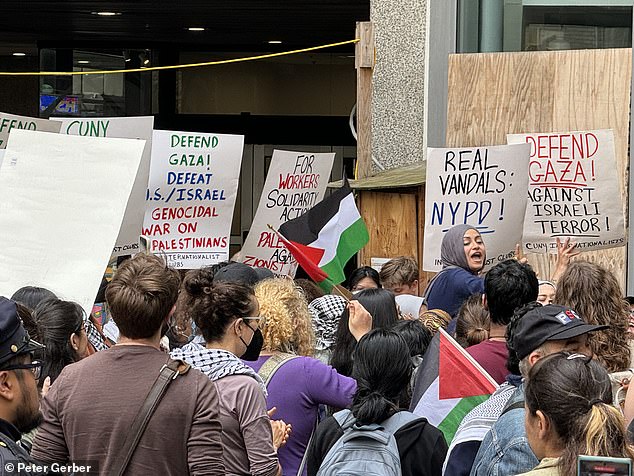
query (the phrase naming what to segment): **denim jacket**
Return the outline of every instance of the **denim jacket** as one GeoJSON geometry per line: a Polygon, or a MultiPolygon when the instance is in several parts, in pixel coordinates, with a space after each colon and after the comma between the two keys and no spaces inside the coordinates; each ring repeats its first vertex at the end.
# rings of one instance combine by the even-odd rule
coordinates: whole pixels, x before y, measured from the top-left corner
{"type": "MultiPolygon", "coordinates": [[[[538,465],[539,461],[529,446],[524,425],[525,411],[522,407],[505,412],[498,420],[484,438],[475,459],[470,476],[507,476],[516,475],[530,471],[538,465]]],[[[522,384],[515,391],[507,403],[507,407],[524,400],[524,385],[522,384]]]]}

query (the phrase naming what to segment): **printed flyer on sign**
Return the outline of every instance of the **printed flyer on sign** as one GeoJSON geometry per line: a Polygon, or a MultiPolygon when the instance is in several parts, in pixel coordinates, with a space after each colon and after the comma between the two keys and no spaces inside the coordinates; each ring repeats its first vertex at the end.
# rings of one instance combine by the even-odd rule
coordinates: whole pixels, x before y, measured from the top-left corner
{"type": "Polygon", "coordinates": [[[41,286],[51,290],[62,299],[79,302],[89,316],[121,224],[127,201],[135,179],[145,143],[138,140],[108,138],[104,139],[19,130],[11,132],[0,174],[0,268],[4,271],[0,276],[0,295],[9,296],[22,286],[41,286]]]}
{"type": "Polygon", "coordinates": [[[228,260],[231,224],[236,197],[245,136],[156,130],[153,135],[150,175],[146,197],[147,202],[143,230],[143,234],[149,238],[151,251],[166,256],[170,265],[177,268],[194,269],[228,260]]]}
{"type": "Polygon", "coordinates": [[[57,133],[60,131],[61,123],[57,121],[16,115],[5,113],[0,113],[0,149],[6,149],[10,131],[14,129],[36,131],[57,133]]]}
{"type": "Polygon", "coordinates": [[[524,225],[523,245],[526,252],[545,252],[549,249],[556,254],[555,238],[571,237],[577,244],[577,248],[584,251],[611,248],[625,245],[624,212],[617,172],[613,132],[609,129],[577,132],[516,134],[507,135],[508,143],[528,143],[530,147],[528,202],[524,225]]]}
{"type": "Polygon", "coordinates": [[[457,148],[428,148],[425,208],[425,226],[423,267],[425,271],[437,271],[441,270],[440,251],[444,233],[454,225],[467,224],[474,226],[482,235],[487,251],[486,269],[514,255],[515,245],[521,241],[528,181],[527,173],[530,147],[526,144],[502,146],[457,148]]]}
{"type": "Polygon", "coordinates": [[[266,268],[277,274],[294,277],[297,269],[297,263],[290,253],[268,225],[277,230],[281,224],[302,215],[317,203],[323,199],[334,161],[335,153],[315,153],[274,150],[270,166],[257,211],[248,235],[241,251],[241,256],[244,263],[253,267],[266,268]]]}
{"type": "MultiPolygon", "coordinates": [[[[133,255],[139,251],[138,239],[141,233],[145,212],[145,198],[148,181],[150,162],[152,134],[154,119],[151,115],[143,117],[110,117],[88,118],[59,118],[62,125],[60,133],[64,134],[97,137],[108,137],[134,139],[141,139],[146,141],[141,161],[130,197],[128,201],[122,225],[113,252],[113,256],[133,255]]],[[[106,195],[108,190],[103,190],[106,195]]]]}

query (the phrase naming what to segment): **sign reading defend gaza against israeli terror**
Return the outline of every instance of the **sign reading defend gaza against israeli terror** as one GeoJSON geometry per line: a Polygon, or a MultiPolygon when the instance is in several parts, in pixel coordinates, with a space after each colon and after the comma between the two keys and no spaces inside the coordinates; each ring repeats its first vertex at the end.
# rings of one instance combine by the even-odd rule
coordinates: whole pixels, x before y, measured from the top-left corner
{"type": "Polygon", "coordinates": [[[486,248],[486,269],[514,255],[515,245],[520,242],[527,200],[526,195],[528,180],[527,173],[530,148],[527,143],[503,146],[452,148],[429,148],[427,154],[427,168],[425,210],[425,228],[423,268],[427,271],[439,271],[442,267],[440,259],[441,243],[445,232],[455,225],[466,224],[474,226],[482,235],[486,248]]]}
{"type": "Polygon", "coordinates": [[[241,258],[244,263],[253,267],[266,268],[277,274],[294,277],[298,264],[275,233],[268,226],[278,229],[280,225],[303,214],[323,199],[336,153],[315,153],[274,150],[270,166],[257,211],[248,235],[241,251],[241,258]]]}
{"type": "Polygon", "coordinates": [[[166,256],[171,266],[178,268],[194,269],[228,260],[230,233],[244,143],[244,136],[234,135],[155,130],[153,135],[150,174],[146,196],[147,203],[143,228],[143,234],[150,238],[151,251],[166,256]]]}
{"type": "Polygon", "coordinates": [[[61,122],[45,119],[22,116],[5,113],[0,113],[0,149],[6,149],[9,134],[12,129],[26,130],[58,133],[60,130],[61,122]]]}
{"type": "Polygon", "coordinates": [[[577,247],[584,251],[625,246],[624,210],[616,163],[613,131],[609,130],[595,130],[574,132],[514,134],[506,136],[509,143],[528,143],[530,147],[528,201],[524,224],[523,246],[526,252],[556,252],[556,238],[570,237],[577,243],[577,247]]]}
{"type": "Polygon", "coordinates": [[[146,140],[146,142],[142,157],[132,191],[128,200],[125,213],[119,234],[113,250],[113,256],[133,255],[139,251],[139,237],[141,233],[145,212],[145,199],[150,165],[151,143],[154,119],[151,115],[142,117],[110,117],[88,118],[60,118],[62,126],[59,132],[63,134],[96,137],[108,137],[146,140]]]}

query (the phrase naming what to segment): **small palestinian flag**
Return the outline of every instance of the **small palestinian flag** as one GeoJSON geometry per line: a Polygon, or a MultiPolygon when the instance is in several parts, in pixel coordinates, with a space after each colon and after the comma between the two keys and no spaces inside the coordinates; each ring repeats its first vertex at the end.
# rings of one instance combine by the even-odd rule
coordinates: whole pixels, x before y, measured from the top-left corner
{"type": "Polygon", "coordinates": [[[483,402],[498,388],[497,384],[475,360],[440,327],[427,350],[417,374],[410,411],[426,418],[430,423],[442,431],[448,444],[451,442],[462,420],[471,409],[483,402]]]}
{"type": "Polygon", "coordinates": [[[343,187],[321,201],[301,216],[280,225],[279,232],[287,248],[310,277],[325,291],[329,293],[333,287],[345,280],[344,267],[351,257],[365,246],[369,240],[368,230],[356,206],[354,197],[347,181],[345,179],[343,187]]]}

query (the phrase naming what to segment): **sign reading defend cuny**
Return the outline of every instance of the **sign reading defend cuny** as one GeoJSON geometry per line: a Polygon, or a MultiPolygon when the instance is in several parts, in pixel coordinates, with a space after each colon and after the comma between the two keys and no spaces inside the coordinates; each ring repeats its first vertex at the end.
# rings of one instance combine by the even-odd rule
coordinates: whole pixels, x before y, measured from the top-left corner
{"type": "Polygon", "coordinates": [[[275,273],[294,277],[298,264],[274,232],[269,229],[268,224],[277,230],[281,224],[289,220],[299,217],[323,199],[334,160],[335,153],[314,153],[274,150],[270,166],[257,211],[248,235],[241,252],[243,262],[253,267],[267,268],[275,273]]]}
{"type": "Polygon", "coordinates": [[[526,144],[502,146],[459,148],[428,148],[425,208],[425,228],[423,268],[427,271],[437,271],[441,269],[440,252],[443,236],[453,225],[466,224],[474,226],[481,234],[485,243],[487,252],[487,268],[514,255],[515,245],[520,242],[526,204],[527,174],[530,147],[526,144]]]}
{"type": "Polygon", "coordinates": [[[150,174],[146,198],[147,202],[143,230],[143,234],[149,237],[152,252],[166,255],[170,265],[179,268],[192,269],[228,260],[230,231],[237,190],[244,140],[244,136],[155,130],[153,135],[150,174]]]}
{"type": "Polygon", "coordinates": [[[535,252],[556,251],[555,238],[560,237],[571,237],[582,250],[604,249],[625,245],[623,206],[616,169],[614,138],[611,129],[579,132],[515,134],[507,136],[509,143],[530,143],[528,202],[525,218],[523,243],[526,251],[535,252]]]}
{"type": "Polygon", "coordinates": [[[59,133],[61,125],[61,122],[51,120],[14,115],[6,113],[0,113],[0,149],[6,149],[9,134],[12,129],[16,129],[47,132],[59,133]]]}

